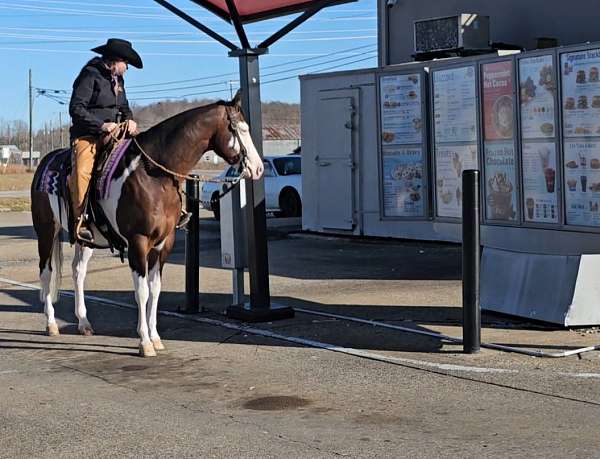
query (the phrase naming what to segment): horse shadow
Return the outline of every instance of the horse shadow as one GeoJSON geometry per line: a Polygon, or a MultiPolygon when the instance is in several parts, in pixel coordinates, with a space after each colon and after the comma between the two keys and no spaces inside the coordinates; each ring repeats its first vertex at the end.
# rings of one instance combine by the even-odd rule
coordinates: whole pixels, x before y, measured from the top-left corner
{"type": "MultiPolygon", "coordinates": [[[[282,335],[314,340],[343,347],[369,351],[386,351],[446,354],[459,353],[463,350],[457,345],[446,346],[441,339],[328,317],[300,313],[295,318],[271,323],[252,324],[252,327],[282,335]]],[[[37,291],[21,289],[9,289],[0,291],[21,304],[0,304],[0,313],[36,313],[40,315],[39,329],[14,329],[0,328],[0,335],[9,337],[0,338],[0,348],[32,348],[84,352],[96,352],[125,355],[137,355],[137,344],[98,344],[98,336],[90,339],[82,337],[73,340],[73,336],[78,336],[72,298],[64,295],[56,306],[56,316],[61,327],[61,337],[55,338],[43,337],[45,324],[37,291]],[[40,337],[32,340],[31,335],[40,337]]],[[[322,304],[285,296],[274,296],[271,302],[309,310],[372,320],[398,325],[418,331],[436,332],[429,326],[442,323],[460,322],[462,311],[456,307],[393,306],[336,304],[322,304]]],[[[177,317],[159,316],[159,328],[162,338],[168,341],[213,343],[218,345],[225,342],[253,346],[263,344],[273,347],[305,347],[300,344],[263,337],[195,321],[183,321],[177,317]]],[[[88,315],[97,335],[115,338],[137,339],[137,308],[118,308],[87,299],[88,315]]],[[[233,323],[237,323],[224,315],[225,309],[231,304],[231,295],[213,293],[199,295],[203,312],[189,316],[200,320],[204,318],[233,323]]],[[[159,306],[160,311],[180,312],[186,298],[182,292],[163,291],[159,306]]],[[[89,291],[90,295],[135,306],[133,292],[89,291]]],[[[518,344],[510,346],[531,348],[568,349],[563,346],[518,344]]],[[[484,313],[482,322],[484,327],[497,320],[496,315],[484,313]]],[[[518,328],[514,323],[507,328],[518,328]]]]}
{"type": "Polygon", "coordinates": [[[13,227],[0,226],[0,236],[2,236],[13,239],[30,240],[36,240],[37,238],[36,234],[32,225],[26,226],[11,226],[13,227]]]}

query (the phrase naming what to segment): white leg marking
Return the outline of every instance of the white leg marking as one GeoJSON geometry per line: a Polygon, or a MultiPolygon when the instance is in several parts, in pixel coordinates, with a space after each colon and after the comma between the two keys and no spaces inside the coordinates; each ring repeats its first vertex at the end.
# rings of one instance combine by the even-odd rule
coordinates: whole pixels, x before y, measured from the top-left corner
{"type": "Polygon", "coordinates": [[[136,301],[138,305],[138,334],[140,337],[142,346],[151,344],[148,331],[148,325],[146,317],[146,308],[149,296],[149,292],[148,281],[146,277],[140,275],[136,272],[132,270],[132,276],[134,285],[136,301]]]}
{"type": "Polygon", "coordinates": [[[81,334],[88,335],[92,334],[93,330],[87,318],[87,310],[85,305],[84,288],[84,284],[87,271],[87,265],[93,253],[93,249],[76,244],[75,249],[75,254],[72,265],[73,279],[75,286],[75,314],[79,320],[78,329],[81,334]]]}
{"type": "Polygon", "coordinates": [[[124,170],[123,174],[115,180],[111,181],[109,188],[109,194],[108,199],[102,199],[98,201],[110,223],[116,232],[122,237],[124,241],[128,240],[122,236],[117,225],[117,211],[119,200],[121,196],[122,188],[125,181],[135,170],[138,166],[140,161],[140,157],[136,157],[131,162],[128,167],[124,170]]]}
{"type": "Polygon", "coordinates": [[[49,265],[50,261],[49,260],[46,266],[40,275],[40,279],[42,287],[42,292],[40,298],[44,304],[44,312],[47,318],[47,325],[54,324],[56,323],[54,309],[52,302],[52,295],[50,287],[50,283],[52,274],[50,270],[49,265]]]}
{"type": "Polygon", "coordinates": [[[158,260],[150,271],[148,280],[149,288],[148,319],[150,339],[154,342],[161,339],[157,331],[157,317],[158,301],[161,289],[161,284],[160,263],[158,260]]]}

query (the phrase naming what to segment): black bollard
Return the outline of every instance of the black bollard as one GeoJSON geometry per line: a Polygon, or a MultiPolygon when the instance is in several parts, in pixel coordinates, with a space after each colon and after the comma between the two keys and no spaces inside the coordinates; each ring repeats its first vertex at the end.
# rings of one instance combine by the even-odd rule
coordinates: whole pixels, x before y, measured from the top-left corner
{"type": "Polygon", "coordinates": [[[464,352],[469,354],[479,352],[481,339],[481,321],[479,284],[480,268],[480,224],[479,219],[480,197],[480,179],[478,170],[465,170],[462,175],[462,189],[463,193],[462,212],[462,274],[463,296],[463,346],[464,352]]]}
{"type": "MultiPolygon", "coordinates": [[[[193,213],[187,225],[185,244],[186,276],[185,277],[186,302],[185,309],[181,312],[190,313],[195,313],[199,312],[199,198],[199,181],[187,179],[186,182],[186,211],[193,213]]],[[[196,174],[191,177],[198,177],[196,174]]]]}

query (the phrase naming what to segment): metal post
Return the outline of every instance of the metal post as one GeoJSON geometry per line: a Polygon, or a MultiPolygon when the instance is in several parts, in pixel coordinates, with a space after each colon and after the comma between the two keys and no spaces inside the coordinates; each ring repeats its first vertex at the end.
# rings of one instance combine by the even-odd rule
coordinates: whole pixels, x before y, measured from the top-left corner
{"type": "MultiPolygon", "coordinates": [[[[250,303],[242,307],[234,305],[227,309],[227,314],[234,318],[249,322],[255,322],[268,321],[293,317],[294,313],[293,308],[271,305],[270,299],[268,264],[268,252],[266,232],[266,223],[264,179],[258,180],[246,180],[246,204],[245,208],[246,222],[247,248],[250,283],[250,303]]],[[[262,127],[259,68],[259,55],[266,53],[267,49],[243,49],[230,52],[230,56],[239,58],[240,76],[240,84],[242,95],[242,106],[245,117],[250,127],[250,132],[254,143],[262,159],[262,127]]]]}
{"type": "MultiPolygon", "coordinates": [[[[185,278],[186,300],[185,313],[198,313],[200,309],[199,306],[199,197],[199,182],[195,180],[186,180],[186,211],[193,213],[187,225],[185,244],[186,274],[185,278]]],[[[191,177],[198,177],[196,174],[191,177]]]]}
{"type": "Polygon", "coordinates": [[[480,268],[480,224],[479,219],[480,197],[480,179],[478,170],[464,170],[462,177],[462,189],[463,193],[462,212],[462,236],[463,240],[462,251],[463,314],[463,345],[464,353],[470,354],[479,352],[481,340],[481,320],[479,284],[480,268]]]}

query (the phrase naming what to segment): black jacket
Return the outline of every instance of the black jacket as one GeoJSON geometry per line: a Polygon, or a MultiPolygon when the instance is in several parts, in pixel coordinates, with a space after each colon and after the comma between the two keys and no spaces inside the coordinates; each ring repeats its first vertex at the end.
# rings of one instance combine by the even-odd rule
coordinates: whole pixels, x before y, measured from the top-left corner
{"type": "Polygon", "coordinates": [[[121,113],[120,121],[131,119],[132,115],[126,96],[124,88],[124,81],[122,77],[118,77],[120,89],[116,95],[113,90],[111,72],[105,66],[101,58],[97,57],[89,61],[80,72],[73,85],[73,89],[69,107],[69,112],[72,119],[72,126],[70,130],[71,140],[84,136],[100,136],[102,132],[101,127],[104,122],[116,122],[118,113],[121,113]]]}

